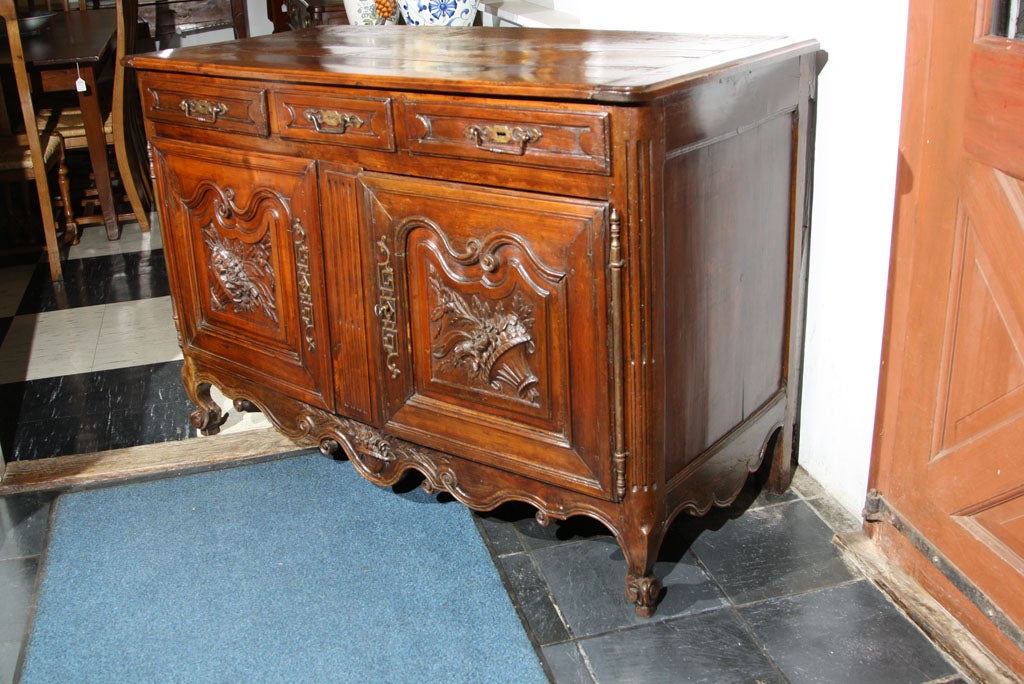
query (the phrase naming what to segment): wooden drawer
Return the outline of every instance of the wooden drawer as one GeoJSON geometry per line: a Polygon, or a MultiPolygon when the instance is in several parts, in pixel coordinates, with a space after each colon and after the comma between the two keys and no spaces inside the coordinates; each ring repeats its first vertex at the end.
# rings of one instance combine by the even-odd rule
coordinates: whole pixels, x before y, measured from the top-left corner
{"type": "Polygon", "coordinates": [[[234,84],[229,86],[207,79],[162,79],[143,83],[143,104],[146,116],[153,121],[192,126],[266,137],[269,133],[265,89],[256,87],[248,88],[234,84]]]}
{"type": "Polygon", "coordinates": [[[610,169],[610,137],[608,115],[605,111],[572,111],[412,100],[405,103],[406,146],[412,153],[491,161],[530,166],[602,173],[607,174],[610,169]]]}
{"type": "Polygon", "coordinates": [[[142,2],[139,6],[139,17],[147,22],[155,36],[161,36],[177,33],[182,34],[207,30],[220,27],[231,27],[233,23],[230,3],[223,0],[162,0],[158,2],[142,2]]]}
{"type": "Polygon", "coordinates": [[[273,132],[285,139],[385,150],[395,150],[395,138],[391,102],[391,98],[357,96],[346,94],[325,94],[323,89],[290,88],[271,93],[271,118],[273,132]]]}

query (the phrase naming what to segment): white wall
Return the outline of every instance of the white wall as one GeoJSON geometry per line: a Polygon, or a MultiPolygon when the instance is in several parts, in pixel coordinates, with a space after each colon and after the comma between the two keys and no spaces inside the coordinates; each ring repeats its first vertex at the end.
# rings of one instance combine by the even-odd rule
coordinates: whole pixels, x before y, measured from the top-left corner
{"type": "Polygon", "coordinates": [[[870,0],[842,4],[819,0],[733,0],[725,3],[702,0],[644,0],[632,3],[633,12],[623,17],[614,10],[617,3],[588,0],[555,0],[556,9],[580,15],[583,27],[710,33],[771,33],[817,38],[830,57],[820,79],[811,257],[800,454],[801,465],[849,510],[858,515],[864,501],[871,452],[892,222],[906,32],[907,0],[870,0]]]}
{"type": "MultiPolygon", "coordinates": [[[[830,57],[820,79],[812,239],[800,458],[802,466],[849,510],[858,515],[864,501],[871,451],[893,208],[908,0],[868,0],[843,4],[822,0],[639,0],[628,4],[629,15],[617,12],[625,3],[609,0],[553,0],[554,8],[580,17],[582,27],[706,33],[782,34],[817,38],[830,57]]],[[[257,35],[271,31],[264,0],[249,0],[250,33],[257,35]]],[[[230,39],[215,32],[194,37],[203,41],[230,39]]]]}

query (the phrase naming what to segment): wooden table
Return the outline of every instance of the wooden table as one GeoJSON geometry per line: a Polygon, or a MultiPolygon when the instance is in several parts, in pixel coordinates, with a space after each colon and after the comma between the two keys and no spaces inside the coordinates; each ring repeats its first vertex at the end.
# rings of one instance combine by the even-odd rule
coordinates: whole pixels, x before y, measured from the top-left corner
{"type": "MultiPolygon", "coordinates": [[[[86,89],[78,93],[97,193],[100,201],[106,233],[109,240],[118,240],[119,233],[112,191],[105,136],[103,130],[104,119],[97,87],[100,74],[114,60],[116,30],[114,9],[95,10],[58,13],[38,35],[23,37],[23,48],[36,92],[55,92],[74,91],[79,76],[85,81],[86,89]]],[[[10,55],[6,51],[0,55],[0,63],[9,63],[10,55]]]]}

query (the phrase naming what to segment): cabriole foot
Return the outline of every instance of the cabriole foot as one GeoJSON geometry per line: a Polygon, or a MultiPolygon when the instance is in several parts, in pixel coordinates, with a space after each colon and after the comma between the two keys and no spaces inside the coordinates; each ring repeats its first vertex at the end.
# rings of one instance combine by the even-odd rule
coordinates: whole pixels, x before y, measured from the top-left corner
{"type": "Polygon", "coordinates": [[[634,604],[635,614],[640,617],[651,618],[663,593],[663,586],[659,579],[651,575],[640,577],[627,574],[625,595],[627,600],[634,604]]]}
{"type": "Polygon", "coordinates": [[[195,427],[205,436],[215,435],[219,433],[220,427],[227,419],[227,414],[223,414],[218,406],[214,405],[213,408],[206,409],[199,407],[192,410],[189,417],[190,423],[195,427]]]}

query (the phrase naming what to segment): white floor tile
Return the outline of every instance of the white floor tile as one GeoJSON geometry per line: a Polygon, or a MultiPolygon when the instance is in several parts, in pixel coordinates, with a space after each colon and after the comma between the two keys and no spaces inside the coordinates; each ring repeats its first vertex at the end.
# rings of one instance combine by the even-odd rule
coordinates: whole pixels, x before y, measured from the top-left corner
{"type": "Polygon", "coordinates": [[[162,240],[156,215],[154,213],[151,217],[151,230],[147,233],[143,233],[137,223],[130,223],[123,225],[120,239],[113,241],[107,240],[103,225],[89,226],[84,229],[79,244],[71,247],[69,251],[69,259],[75,259],[154,250],[162,247],[162,240]]]}
{"type": "Polygon", "coordinates": [[[0,317],[9,317],[15,315],[35,268],[34,264],[0,268],[0,317]]]}
{"type": "Polygon", "coordinates": [[[227,434],[238,433],[247,431],[272,427],[270,421],[261,413],[243,413],[235,410],[231,400],[225,397],[217,387],[212,387],[211,396],[223,411],[229,411],[228,419],[221,427],[221,434],[227,434]]]}
{"type": "Polygon", "coordinates": [[[15,317],[0,349],[0,383],[6,383],[87,372],[92,369],[97,344],[104,315],[105,306],[94,306],[15,317]]]}
{"type": "Polygon", "coordinates": [[[92,370],[106,370],[182,359],[173,322],[170,297],[157,298],[109,304],[104,307],[102,323],[98,336],[92,370]]]}

